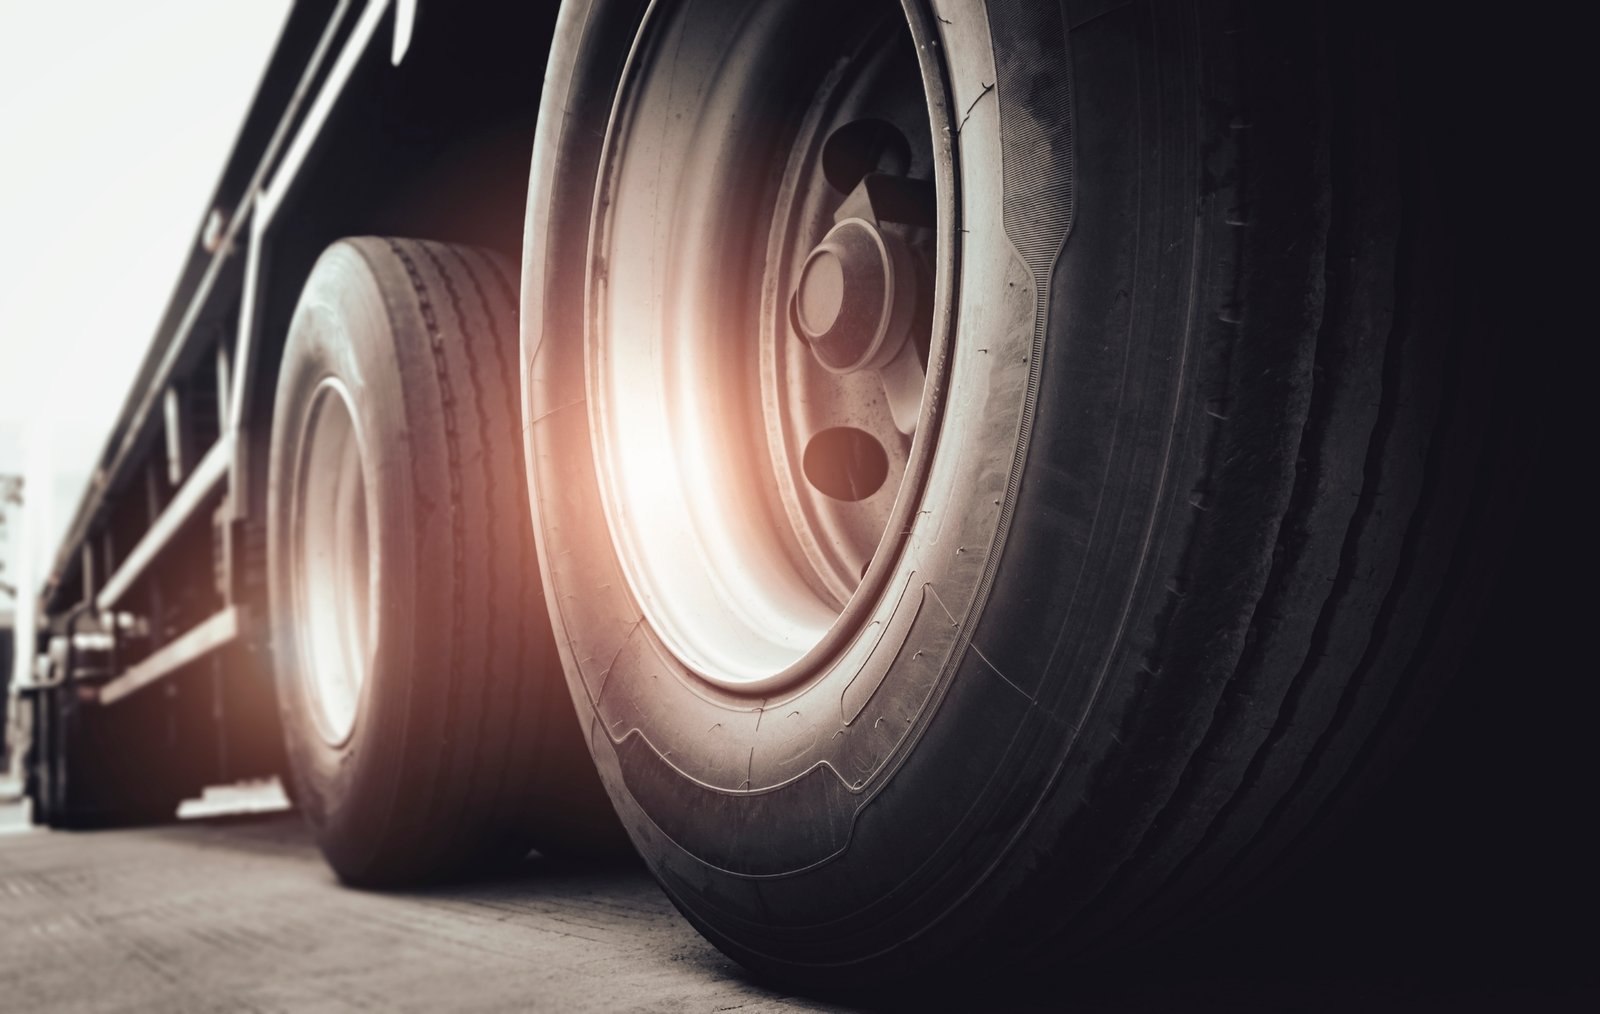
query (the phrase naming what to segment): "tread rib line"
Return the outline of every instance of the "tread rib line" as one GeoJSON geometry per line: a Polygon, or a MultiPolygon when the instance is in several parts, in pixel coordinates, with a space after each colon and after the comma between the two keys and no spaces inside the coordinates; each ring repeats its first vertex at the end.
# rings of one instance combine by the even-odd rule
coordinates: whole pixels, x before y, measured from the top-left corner
{"type": "MultiPolygon", "coordinates": [[[[488,449],[492,446],[492,432],[485,409],[472,325],[463,307],[461,296],[449,271],[431,243],[418,243],[419,247],[426,255],[444,287],[458,326],[458,345],[466,362],[466,376],[478,425],[479,455],[483,479],[482,500],[488,531],[498,531],[495,497],[496,483],[488,449]]],[[[458,686],[464,682],[480,683],[483,692],[478,699],[486,705],[494,684],[484,681],[497,679],[499,674],[495,666],[496,638],[496,611],[493,607],[497,593],[498,569],[491,546],[485,556],[487,565],[484,569],[487,575],[484,616],[485,632],[483,649],[484,667],[481,676],[465,682],[460,671],[451,674],[451,683],[458,686]]],[[[480,707],[477,717],[477,742],[482,743],[489,708],[480,707]]],[[[480,753],[473,750],[471,769],[475,774],[480,753]]]]}
{"type": "MultiPolygon", "coordinates": [[[[1320,611],[1305,658],[1281,704],[1270,733],[1253,758],[1241,785],[1256,784],[1268,764],[1284,760],[1275,749],[1306,705],[1312,671],[1327,652],[1338,611],[1357,576],[1360,545],[1370,526],[1381,521],[1378,514],[1383,486],[1384,459],[1398,424],[1404,348],[1411,331],[1410,316],[1403,302],[1396,309],[1385,348],[1382,397],[1363,467],[1362,491],[1341,548],[1338,571],[1333,586],[1320,611]]],[[[1404,541],[1403,555],[1377,617],[1369,647],[1357,669],[1345,678],[1337,710],[1301,762],[1298,775],[1241,849],[1228,859],[1210,884],[1197,889],[1186,909],[1194,907],[1241,866],[1265,838],[1320,761],[1353,691],[1370,667],[1397,590],[1404,586],[1415,560],[1415,528],[1425,516],[1437,478],[1438,441],[1433,441],[1422,492],[1404,541]]],[[[1214,842],[1245,797],[1237,791],[1220,811],[1195,849],[1173,871],[1168,880],[1175,883],[1214,842]]],[[[1396,257],[1394,292],[1407,293],[1410,269],[1408,258],[1404,253],[1396,257]]],[[[1403,252],[1410,244],[1408,222],[1402,217],[1400,246],[1403,252]]]]}
{"type": "MultiPolygon", "coordinates": [[[[531,524],[517,524],[518,563],[514,568],[517,587],[517,641],[515,665],[511,675],[511,733],[513,740],[520,740],[516,730],[528,730],[523,713],[526,706],[524,687],[532,662],[528,655],[528,623],[537,603],[531,601],[533,587],[526,567],[534,562],[531,524]]],[[[478,260],[492,277],[499,271],[493,256],[482,252],[452,246],[451,251],[459,261],[484,311],[492,350],[504,390],[504,406],[509,412],[518,402],[512,381],[515,371],[506,361],[508,342],[501,330],[501,318],[505,308],[514,306],[502,281],[499,294],[505,304],[499,308],[493,304],[473,262],[478,260]]],[[[506,807],[513,803],[507,788],[512,782],[512,766],[528,764],[518,749],[508,749],[503,752],[495,797],[506,807]]],[[[518,427],[509,419],[492,434],[503,442],[505,433],[518,433],[518,427]]],[[[513,499],[526,497],[525,488],[514,482],[510,487],[513,499]]],[[[542,724],[536,735],[543,740],[542,724]]],[[[492,436],[486,428],[485,440],[492,436]]]]}
{"type": "MultiPolygon", "coordinates": [[[[452,535],[452,586],[450,667],[449,682],[454,688],[456,674],[461,670],[461,646],[465,641],[465,592],[464,527],[458,420],[450,373],[447,369],[443,336],[429,290],[405,244],[394,239],[386,239],[387,245],[401,263],[412,285],[426,329],[440,387],[440,405],[444,421],[452,535]]],[[[457,744],[456,737],[447,735],[441,747],[442,756],[439,768],[444,771],[452,770],[457,744]]],[[[427,811],[439,813],[444,802],[442,779],[435,778],[427,811]]],[[[446,729],[454,729],[458,719],[458,694],[449,693],[446,702],[446,729]]]]}
{"type": "MultiPolygon", "coordinates": [[[[1178,784],[1139,841],[1147,852],[1129,851],[1115,876],[1081,915],[1086,919],[1136,924],[1151,906],[1168,904],[1194,859],[1216,845],[1222,827],[1251,787],[1272,741],[1272,729],[1256,740],[1243,770],[1227,761],[1254,737],[1252,716],[1274,706],[1274,725],[1281,721],[1286,697],[1310,669],[1317,655],[1293,649],[1297,625],[1291,618],[1315,607],[1318,617],[1338,604],[1337,582],[1349,563],[1343,546],[1360,520],[1358,497],[1345,511],[1340,501],[1347,482],[1338,466],[1354,441],[1364,437],[1367,458],[1378,435],[1376,408],[1370,416],[1359,410],[1365,372],[1350,344],[1358,340],[1362,308],[1371,305],[1377,281],[1356,269],[1356,256],[1369,237],[1363,226],[1383,200],[1383,188],[1372,194],[1354,182],[1360,153],[1372,157],[1356,127],[1337,114],[1331,117],[1324,141],[1328,162],[1329,221],[1323,259],[1324,297],[1314,343],[1315,366],[1310,375],[1311,402],[1299,441],[1300,453],[1293,487],[1277,532],[1269,576],[1252,611],[1243,649],[1212,709],[1203,738],[1186,762],[1178,784]],[[1343,516],[1338,558],[1328,561],[1327,521],[1317,515],[1343,516]],[[1299,656],[1299,666],[1287,681],[1273,657],[1289,649],[1299,656]],[[1141,888],[1132,882],[1141,871],[1154,871],[1160,879],[1141,888]],[[1324,586],[1311,581],[1329,563],[1335,564],[1333,578],[1324,586]],[[1164,862],[1158,857],[1163,849],[1172,858],[1164,862]]],[[[1393,398],[1380,368],[1374,378],[1381,397],[1393,398]]],[[[1371,479],[1365,468],[1358,484],[1365,491],[1371,479]]],[[[1338,89],[1339,82],[1322,79],[1321,88],[1338,89]]]]}

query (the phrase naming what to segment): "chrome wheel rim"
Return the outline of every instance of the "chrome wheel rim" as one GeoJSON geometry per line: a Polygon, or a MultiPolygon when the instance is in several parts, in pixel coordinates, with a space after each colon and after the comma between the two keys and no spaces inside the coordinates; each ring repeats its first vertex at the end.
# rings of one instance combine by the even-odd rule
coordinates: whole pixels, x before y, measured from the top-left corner
{"type": "Polygon", "coordinates": [[[298,676],[320,735],[333,746],[348,741],[354,730],[371,663],[375,569],[372,509],[365,470],[366,451],[348,391],[343,383],[329,376],[313,392],[296,471],[292,513],[293,585],[295,624],[299,645],[298,676]]]}
{"type": "Polygon", "coordinates": [[[851,16],[827,24],[828,40],[805,5],[708,2],[655,4],[635,42],[608,128],[591,228],[586,366],[591,429],[606,521],[632,595],[657,640],[690,672],[722,690],[767,694],[803,680],[830,659],[883,582],[925,477],[945,359],[934,321],[948,315],[950,170],[935,157],[933,123],[925,73],[897,4],[846,5],[851,16]]]}

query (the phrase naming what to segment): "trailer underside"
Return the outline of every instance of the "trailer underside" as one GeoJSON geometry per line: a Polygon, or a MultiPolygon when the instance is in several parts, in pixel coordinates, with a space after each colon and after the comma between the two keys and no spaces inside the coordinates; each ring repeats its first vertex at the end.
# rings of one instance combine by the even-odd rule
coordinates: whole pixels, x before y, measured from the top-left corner
{"type": "Polygon", "coordinates": [[[380,233],[466,242],[515,254],[520,241],[523,194],[544,50],[554,5],[439,4],[312,0],[294,5],[194,240],[194,247],[44,584],[34,646],[43,663],[22,698],[33,703],[36,777],[49,780],[48,729],[81,739],[84,723],[114,725],[145,779],[164,769],[176,780],[165,795],[281,770],[282,750],[265,634],[265,473],[273,388],[289,313],[317,254],[340,235],[380,233]],[[471,77],[440,70],[473,66],[471,77]]]}

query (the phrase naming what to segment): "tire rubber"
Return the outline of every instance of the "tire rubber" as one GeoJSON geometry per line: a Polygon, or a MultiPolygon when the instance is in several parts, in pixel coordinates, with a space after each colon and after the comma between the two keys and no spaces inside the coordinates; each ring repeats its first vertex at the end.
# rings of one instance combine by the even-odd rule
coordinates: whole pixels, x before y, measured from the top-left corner
{"type": "Polygon", "coordinates": [[[368,237],[339,241],[323,254],[310,275],[291,324],[275,399],[269,487],[269,566],[279,698],[296,801],[335,872],[353,885],[386,886],[468,875],[525,856],[542,834],[557,839],[604,821],[604,805],[560,681],[541,594],[520,470],[515,375],[516,312],[511,270],[493,253],[432,242],[368,237]],[[345,383],[365,446],[364,473],[379,563],[373,656],[351,736],[335,747],[318,732],[297,670],[299,646],[290,622],[289,474],[307,422],[311,393],[330,375],[345,383]]]}
{"type": "Polygon", "coordinates": [[[158,698],[126,701],[111,711],[78,700],[76,685],[68,684],[35,692],[35,750],[39,750],[38,791],[34,798],[33,822],[56,829],[87,830],[157,824],[174,820],[182,800],[200,789],[182,776],[183,768],[173,755],[166,702],[158,698]]]}
{"type": "Polygon", "coordinates": [[[674,901],[715,944],[754,969],[814,987],[919,978],[982,964],[1055,962],[1201,917],[1256,885],[1379,773],[1457,664],[1501,545],[1491,534],[1507,493],[1496,480],[1495,349],[1476,328],[1456,280],[1466,233],[1452,200],[1471,175],[1434,147],[1396,27],[1374,11],[1295,4],[908,3],[937,41],[960,131],[952,140],[961,244],[950,381],[930,484],[879,613],[830,668],[796,690],[754,700],[716,692],[687,673],[653,635],[628,593],[603,524],[584,391],[586,248],[602,138],[643,3],[579,0],[562,8],[532,167],[523,287],[525,431],[542,563],[567,676],[603,780],[637,846],[674,901]]]}

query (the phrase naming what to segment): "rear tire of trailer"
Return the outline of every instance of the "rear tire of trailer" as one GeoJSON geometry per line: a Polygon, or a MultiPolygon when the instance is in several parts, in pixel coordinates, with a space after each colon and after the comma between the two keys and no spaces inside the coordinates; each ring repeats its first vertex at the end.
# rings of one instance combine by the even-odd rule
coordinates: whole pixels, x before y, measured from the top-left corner
{"type": "Polygon", "coordinates": [[[74,697],[79,687],[69,684],[33,692],[35,750],[39,752],[33,763],[33,822],[56,829],[85,830],[160,824],[175,819],[181,802],[198,787],[183,785],[170,770],[170,751],[163,749],[166,732],[160,700],[128,701],[113,711],[74,697]]]}
{"type": "Polygon", "coordinates": [[[432,242],[360,237],[337,242],[319,259],[304,288],[290,328],[275,399],[269,485],[269,578],[278,687],[295,800],[336,873],[352,885],[387,886],[471,875],[519,860],[545,835],[571,833],[592,811],[582,801],[602,798],[561,684],[539,585],[520,467],[515,376],[516,313],[510,269],[492,253],[432,242]]]}
{"type": "MultiPolygon", "coordinates": [[[[894,73],[853,54],[874,37],[866,4],[582,1],[564,5],[547,77],[531,179],[523,297],[524,414],[535,522],[563,663],[603,779],[642,855],[674,901],[715,944],[751,967],[808,986],[885,984],[985,965],[1054,962],[1198,918],[1241,895],[1361,792],[1457,662],[1498,546],[1493,521],[1508,492],[1495,482],[1494,348],[1456,310],[1457,195],[1470,182],[1417,140],[1432,117],[1407,91],[1389,19],[1276,5],[903,4],[927,119],[920,127],[873,104],[894,73]],[[810,373],[755,390],[792,358],[833,357],[831,321],[871,282],[870,310],[900,271],[932,294],[914,439],[900,449],[886,415],[901,382],[869,343],[859,362],[881,374],[836,421],[810,373]],[[934,180],[936,251],[920,270],[885,236],[851,248],[828,239],[862,214],[840,203],[866,170],[904,206],[934,180]],[[837,500],[880,505],[878,542],[862,554],[806,486],[837,500]]],[[[917,210],[885,205],[885,220],[915,224],[917,210]]]]}

